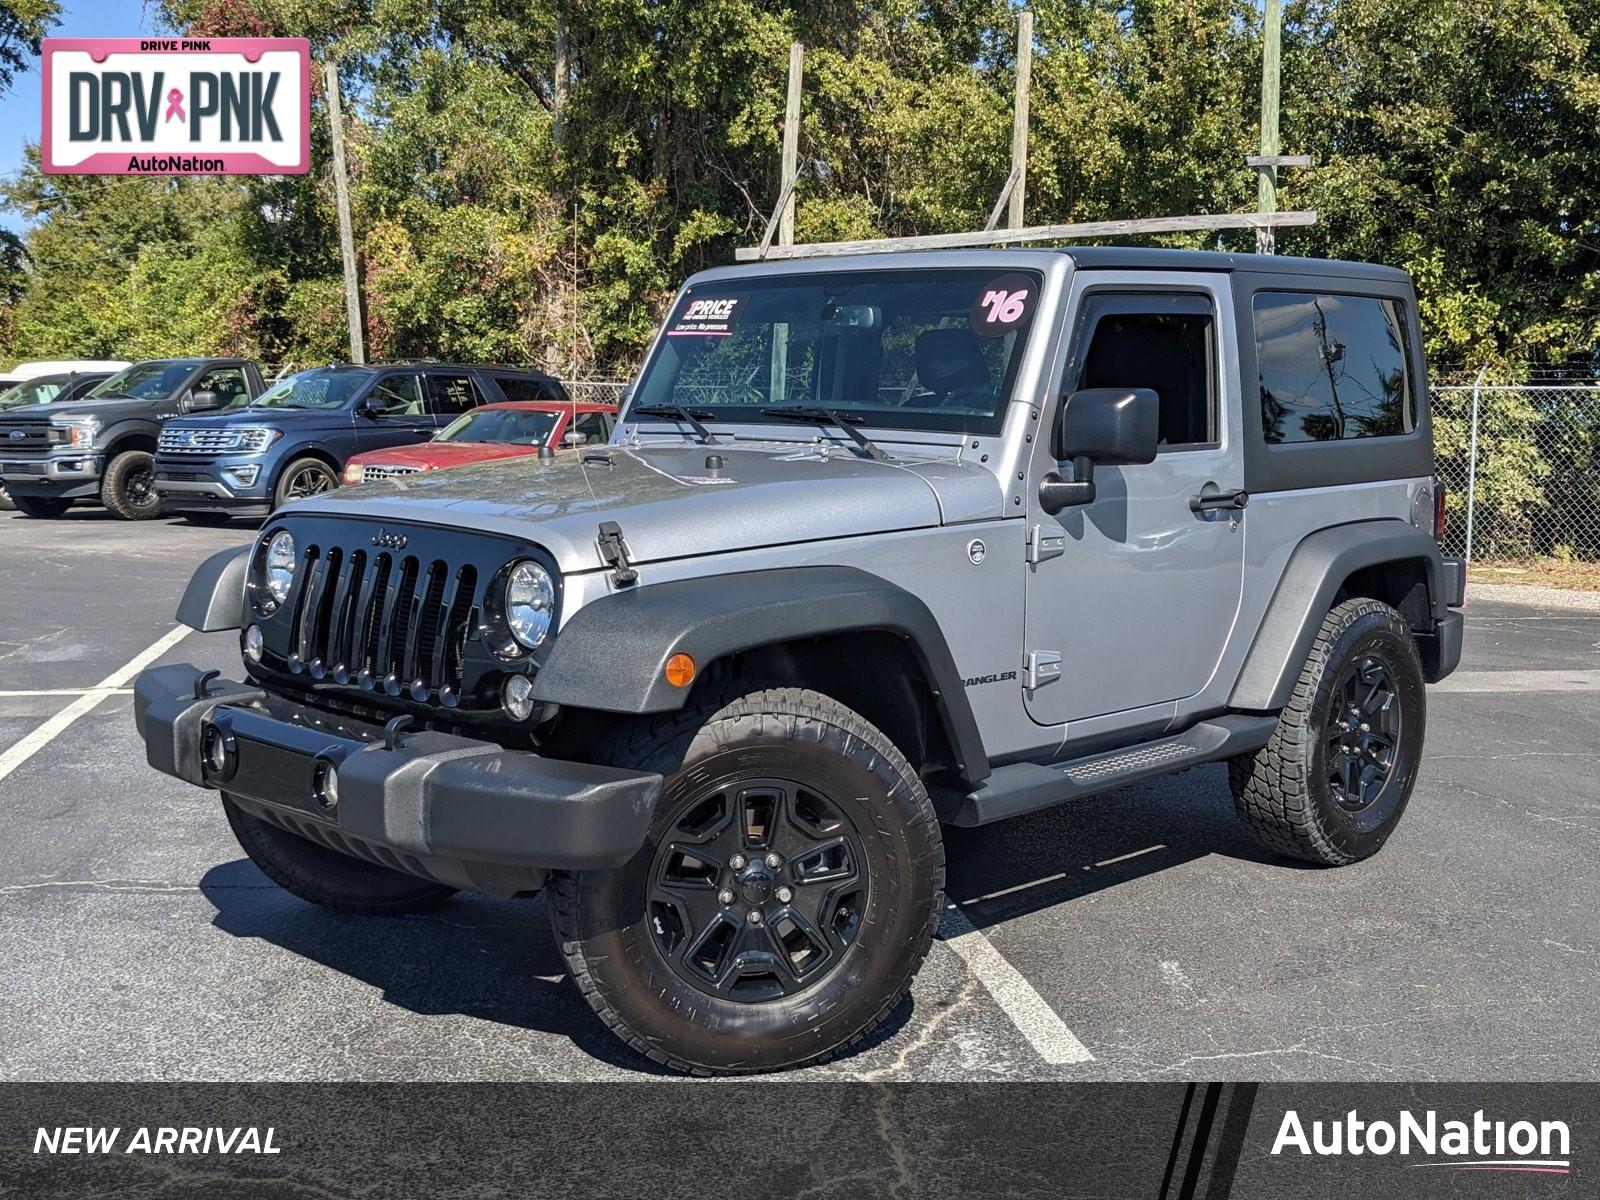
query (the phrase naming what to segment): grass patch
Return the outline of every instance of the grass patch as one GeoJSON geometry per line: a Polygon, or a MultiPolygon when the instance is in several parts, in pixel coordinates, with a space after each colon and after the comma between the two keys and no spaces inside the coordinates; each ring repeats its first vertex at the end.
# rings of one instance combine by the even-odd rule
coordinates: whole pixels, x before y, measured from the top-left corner
{"type": "Polygon", "coordinates": [[[1486,560],[1474,561],[1469,567],[1469,581],[1485,583],[1511,583],[1579,590],[1600,591],[1600,563],[1574,562],[1553,558],[1542,558],[1521,562],[1486,560]]]}

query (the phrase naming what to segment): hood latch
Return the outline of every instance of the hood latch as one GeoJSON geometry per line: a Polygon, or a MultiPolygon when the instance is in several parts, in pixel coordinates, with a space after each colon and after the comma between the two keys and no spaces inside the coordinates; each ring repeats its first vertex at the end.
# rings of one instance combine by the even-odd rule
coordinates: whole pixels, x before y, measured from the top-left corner
{"type": "Polygon", "coordinates": [[[638,573],[629,563],[631,552],[619,524],[613,521],[600,522],[597,547],[604,562],[612,569],[611,580],[618,588],[630,586],[637,581],[638,573]]]}

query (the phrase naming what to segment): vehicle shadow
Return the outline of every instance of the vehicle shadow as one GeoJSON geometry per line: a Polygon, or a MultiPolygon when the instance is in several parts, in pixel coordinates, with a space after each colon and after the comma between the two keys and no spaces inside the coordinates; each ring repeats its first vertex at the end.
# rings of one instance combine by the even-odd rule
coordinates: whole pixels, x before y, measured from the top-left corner
{"type": "MultiPolygon", "coordinates": [[[[567,1038],[578,1050],[603,1063],[633,1072],[676,1076],[631,1050],[604,1026],[565,975],[564,963],[550,931],[544,900],[501,900],[462,892],[431,912],[405,917],[345,917],[311,906],[275,886],[246,858],[211,867],[200,882],[200,890],[216,909],[213,926],[235,937],[261,939],[380,990],[387,1002],[419,1015],[458,1015],[567,1038]]],[[[908,996],[873,1034],[840,1058],[853,1057],[895,1036],[911,1018],[913,1003],[908,996]]]]}
{"type": "Polygon", "coordinates": [[[1300,871],[1316,868],[1263,851],[1237,819],[1228,790],[1225,765],[1211,764],[976,829],[946,828],[947,869],[946,900],[979,928],[1055,907],[1210,856],[1242,860],[1275,870],[1300,871]]]}

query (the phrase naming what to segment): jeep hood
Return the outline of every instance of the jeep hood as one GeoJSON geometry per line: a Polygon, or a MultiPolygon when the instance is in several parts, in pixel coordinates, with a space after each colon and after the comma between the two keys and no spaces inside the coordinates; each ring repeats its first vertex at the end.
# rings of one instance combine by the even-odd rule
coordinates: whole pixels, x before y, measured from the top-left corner
{"type": "Polygon", "coordinates": [[[614,521],[621,527],[635,563],[936,526],[1000,516],[1004,500],[998,479],[986,468],[959,462],[952,451],[897,453],[892,462],[878,462],[838,448],[824,456],[805,443],[772,442],[683,446],[608,446],[548,459],[529,457],[415,475],[352,488],[299,502],[286,511],[357,516],[363,519],[465,527],[534,542],[548,549],[565,572],[595,570],[605,565],[596,545],[599,522],[614,521]],[[720,470],[705,464],[711,454],[723,458],[720,470]]]}

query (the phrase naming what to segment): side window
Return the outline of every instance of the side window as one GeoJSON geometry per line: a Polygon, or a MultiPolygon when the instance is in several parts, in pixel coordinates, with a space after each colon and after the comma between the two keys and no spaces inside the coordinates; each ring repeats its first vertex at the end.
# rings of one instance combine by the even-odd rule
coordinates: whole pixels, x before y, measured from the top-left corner
{"type": "Polygon", "coordinates": [[[518,401],[547,401],[560,399],[546,383],[538,379],[515,375],[494,375],[494,379],[507,400],[518,401]]]}
{"type": "Polygon", "coordinates": [[[482,403],[482,398],[474,381],[467,375],[446,375],[434,374],[427,377],[433,413],[449,419],[471,410],[482,403]]]}
{"type": "Polygon", "coordinates": [[[383,377],[372,388],[365,401],[369,409],[378,415],[388,417],[421,417],[426,410],[419,376],[412,374],[396,374],[383,377]]]}
{"type": "Polygon", "coordinates": [[[213,368],[204,374],[193,386],[192,390],[196,392],[207,391],[215,392],[224,406],[248,398],[248,386],[243,369],[239,367],[213,368]]]}
{"type": "Polygon", "coordinates": [[[576,422],[570,427],[569,432],[575,431],[583,436],[583,445],[600,445],[608,441],[610,431],[604,414],[591,412],[580,414],[576,422]]]}
{"type": "Polygon", "coordinates": [[[1089,340],[1079,360],[1081,365],[1074,388],[1144,388],[1154,390],[1159,398],[1159,441],[1163,449],[1213,444],[1218,441],[1213,307],[1209,297],[1201,295],[1089,294],[1083,328],[1089,331],[1089,340]]]}
{"type": "Polygon", "coordinates": [[[1404,435],[1414,429],[1416,417],[1414,388],[1409,369],[1409,335],[1401,301],[1345,295],[1261,292],[1252,299],[1264,440],[1276,444],[1404,435]]]}

